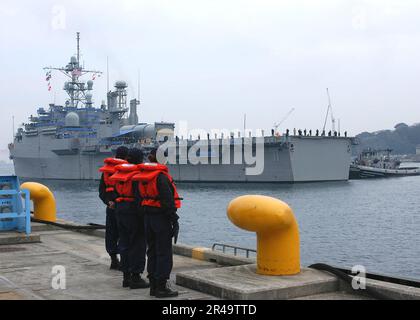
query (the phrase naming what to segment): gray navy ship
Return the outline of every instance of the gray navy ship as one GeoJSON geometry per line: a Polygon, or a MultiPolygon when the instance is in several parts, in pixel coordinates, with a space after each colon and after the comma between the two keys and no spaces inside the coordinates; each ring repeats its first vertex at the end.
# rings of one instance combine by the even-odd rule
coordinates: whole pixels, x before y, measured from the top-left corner
{"type": "Polygon", "coordinates": [[[92,100],[93,80],[83,81],[83,77],[88,74],[97,75],[99,71],[86,70],[80,63],[79,32],[77,38],[77,56],[71,57],[70,62],[63,68],[43,68],[50,72],[54,70],[64,73],[69,79],[64,84],[64,90],[68,93],[68,98],[64,105],[51,104],[46,108],[38,108],[36,116],[30,116],[29,121],[15,131],[14,141],[9,144],[10,157],[13,161],[16,175],[25,179],[95,180],[100,178],[98,168],[102,166],[104,158],[112,156],[118,146],[139,147],[146,151],[170,141],[177,146],[184,146],[188,152],[199,144],[205,145],[196,154],[200,161],[192,161],[176,148],[174,160],[168,165],[175,180],[186,182],[288,182],[339,181],[348,180],[351,157],[352,138],[337,136],[290,134],[278,135],[272,130],[271,135],[259,137],[248,137],[232,134],[211,137],[207,135],[206,139],[175,136],[175,124],[166,122],[139,123],[137,109],[140,103],[137,98],[127,102],[127,82],[117,81],[113,90],[107,93],[107,100],[102,102],[100,106],[95,106],[92,100]],[[263,142],[263,169],[260,173],[252,175],[246,174],[251,165],[245,161],[246,144],[256,154],[257,141],[263,142]]]}

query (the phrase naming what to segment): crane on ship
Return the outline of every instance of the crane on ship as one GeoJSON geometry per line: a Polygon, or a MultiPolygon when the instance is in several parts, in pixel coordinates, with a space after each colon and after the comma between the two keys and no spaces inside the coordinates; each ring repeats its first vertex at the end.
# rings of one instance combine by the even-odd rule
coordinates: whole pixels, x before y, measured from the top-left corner
{"type": "Polygon", "coordinates": [[[328,99],[328,104],[327,111],[323,127],[323,131],[325,132],[325,130],[329,113],[330,113],[332,126],[332,132],[333,134],[336,130],[335,129],[335,125],[336,119],[334,118],[332,104],[331,105],[331,100],[328,87],[326,88],[328,99]]]}
{"type": "Polygon", "coordinates": [[[275,133],[275,135],[278,136],[280,135],[280,131],[279,133],[278,130],[279,126],[287,120],[290,115],[294,112],[295,108],[293,108],[295,107],[291,108],[287,114],[279,121],[281,122],[276,123],[275,122],[273,126],[275,133]]]}

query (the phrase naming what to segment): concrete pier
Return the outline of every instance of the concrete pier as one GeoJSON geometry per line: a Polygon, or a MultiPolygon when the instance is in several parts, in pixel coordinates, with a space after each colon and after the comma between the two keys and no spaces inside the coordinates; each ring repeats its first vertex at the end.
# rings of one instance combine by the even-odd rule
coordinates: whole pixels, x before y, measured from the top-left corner
{"type": "Polygon", "coordinates": [[[291,299],[299,297],[338,291],[339,287],[339,281],[333,276],[326,273],[311,269],[303,269],[300,274],[293,276],[262,276],[256,274],[256,264],[239,266],[182,272],[177,274],[177,284],[182,285],[226,299],[251,300],[284,299],[291,299]]]}
{"type": "MultiPolygon", "coordinates": [[[[124,300],[143,299],[155,299],[150,297],[148,289],[129,290],[121,287],[122,273],[118,271],[109,270],[110,261],[104,247],[104,239],[99,236],[94,236],[43,225],[36,224],[33,227],[41,241],[37,243],[24,243],[0,245],[0,299],[120,299],[124,300]],[[65,266],[66,278],[66,289],[53,289],[52,284],[53,275],[51,270],[55,266],[65,266]]],[[[173,276],[179,272],[218,267],[215,263],[198,260],[175,254],[173,276]]],[[[181,293],[177,299],[215,299],[212,296],[193,290],[173,285],[181,293]]],[[[4,238],[9,235],[10,239],[17,236],[12,233],[1,233],[4,238]]],[[[95,233],[100,235],[100,230],[95,233]]]]}
{"type": "MultiPolygon", "coordinates": [[[[0,299],[111,299],[132,300],[136,299],[147,300],[156,298],[150,297],[148,289],[129,290],[121,287],[122,275],[119,271],[109,270],[110,261],[104,247],[104,230],[76,232],[52,226],[33,223],[34,241],[24,242],[20,241],[21,236],[11,232],[0,232],[0,239],[4,239],[0,247],[0,299]],[[52,271],[54,266],[61,266],[65,268],[66,289],[53,289],[52,282],[54,275],[52,271]],[[14,243],[11,239],[18,239],[14,243]]],[[[371,299],[360,292],[353,291],[334,276],[328,273],[304,268],[300,275],[283,277],[255,275],[255,260],[238,257],[213,251],[206,248],[198,248],[186,245],[174,245],[174,267],[171,280],[173,285],[181,294],[175,299],[185,300],[206,299],[371,299]]],[[[375,281],[370,283],[382,292],[386,292],[395,298],[402,299],[420,299],[420,289],[375,281]]]]}

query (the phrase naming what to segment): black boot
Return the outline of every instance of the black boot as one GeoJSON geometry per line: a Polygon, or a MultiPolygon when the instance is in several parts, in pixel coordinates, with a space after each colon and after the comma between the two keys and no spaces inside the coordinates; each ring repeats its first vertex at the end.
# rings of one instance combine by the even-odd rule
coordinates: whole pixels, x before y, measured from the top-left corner
{"type": "Polygon", "coordinates": [[[149,277],[150,289],[150,296],[155,296],[156,294],[156,288],[157,284],[155,279],[153,277],[149,276],[148,279],[149,277]]]}
{"type": "Polygon", "coordinates": [[[178,295],[178,291],[172,290],[168,285],[167,281],[165,280],[160,280],[157,282],[157,286],[155,292],[155,296],[158,298],[177,297],[178,295]]]}
{"type": "Polygon", "coordinates": [[[116,254],[110,256],[111,258],[111,262],[110,269],[113,270],[120,270],[120,260],[119,262],[118,258],[116,254]]]}
{"type": "Polygon", "coordinates": [[[125,288],[126,288],[130,286],[131,278],[131,273],[125,272],[123,274],[123,278],[122,287],[125,288]]]}
{"type": "Polygon", "coordinates": [[[149,288],[150,285],[143,279],[141,277],[139,273],[132,273],[131,278],[130,285],[130,289],[136,289],[149,288]]]}

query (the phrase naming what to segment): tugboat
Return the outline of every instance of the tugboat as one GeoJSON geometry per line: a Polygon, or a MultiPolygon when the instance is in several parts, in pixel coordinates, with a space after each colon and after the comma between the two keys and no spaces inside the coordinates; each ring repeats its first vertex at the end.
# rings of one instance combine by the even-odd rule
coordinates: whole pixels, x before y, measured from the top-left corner
{"type": "Polygon", "coordinates": [[[420,167],[400,167],[401,161],[396,157],[391,156],[392,149],[377,150],[371,149],[367,149],[360,154],[353,162],[350,166],[350,171],[349,178],[354,179],[377,178],[392,177],[411,176],[420,175],[420,167]]]}

